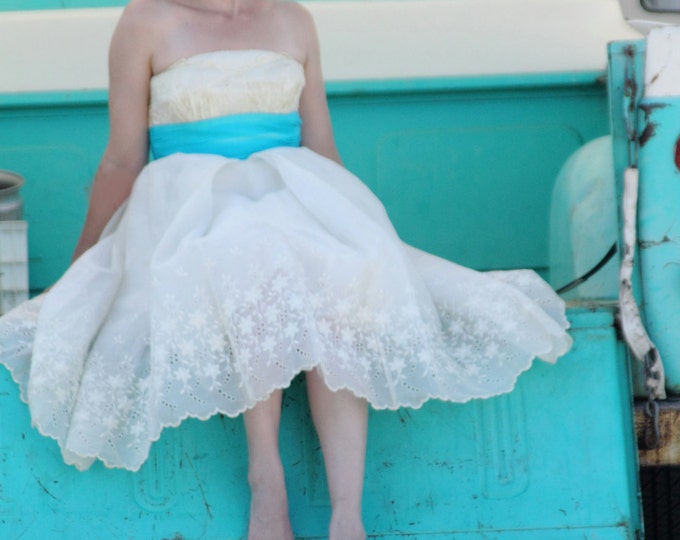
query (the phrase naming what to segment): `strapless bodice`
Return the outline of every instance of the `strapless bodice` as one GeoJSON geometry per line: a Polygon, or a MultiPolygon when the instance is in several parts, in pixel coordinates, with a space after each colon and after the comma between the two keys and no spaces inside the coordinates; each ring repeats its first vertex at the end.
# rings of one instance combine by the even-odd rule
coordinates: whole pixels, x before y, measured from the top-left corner
{"type": "Polygon", "coordinates": [[[294,58],[278,52],[259,50],[229,50],[204,53],[179,60],[152,78],[149,114],[149,137],[152,154],[157,159],[177,152],[214,154],[243,160],[255,152],[279,146],[299,146],[301,121],[297,111],[302,90],[305,83],[303,66],[294,58]]]}
{"type": "Polygon", "coordinates": [[[149,126],[189,122],[244,113],[289,113],[297,111],[301,93],[305,83],[303,66],[295,59],[283,53],[261,50],[227,50],[204,53],[179,60],[163,71],[152,77],[149,116],[149,126]]]}

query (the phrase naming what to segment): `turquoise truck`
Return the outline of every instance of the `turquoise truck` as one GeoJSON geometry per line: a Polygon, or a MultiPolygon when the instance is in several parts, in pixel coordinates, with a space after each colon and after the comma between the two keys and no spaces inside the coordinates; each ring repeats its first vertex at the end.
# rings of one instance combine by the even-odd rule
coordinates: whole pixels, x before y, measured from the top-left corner
{"type": "MultiPolygon", "coordinates": [[[[672,497],[659,491],[680,461],[678,408],[673,397],[680,395],[680,341],[676,338],[680,300],[680,253],[676,210],[680,204],[680,74],[679,7],[671,0],[389,0],[313,0],[306,2],[319,28],[329,104],[343,162],[381,198],[404,241],[478,270],[534,268],[567,299],[574,349],[554,366],[538,364],[521,376],[512,394],[464,404],[426,403],[421,409],[371,412],[363,514],[370,538],[389,540],[605,540],[680,538],[680,520],[662,508],[672,497]]],[[[38,294],[66,269],[85,213],[89,186],[107,137],[107,44],[125,0],[5,0],[0,7],[0,168],[22,178],[23,216],[0,230],[0,265],[23,263],[28,277],[23,294],[38,294]],[[27,251],[15,247],[26,239],[27,251]]],[[[165,430],[139,473],[108,469],[98,464],[83,473],[63,464],[56,442],[39,436],[8,372],[0,369],[0,537],[8,539],[81,539],[208,540],[245,538],[248,508],[243,421],[218,416],[165,430]]],[[[298,380],[285,394],[281,438],[295,538],[323,538],[330,510],[319,446],[307,411],[304,381],[298,380]]]]}

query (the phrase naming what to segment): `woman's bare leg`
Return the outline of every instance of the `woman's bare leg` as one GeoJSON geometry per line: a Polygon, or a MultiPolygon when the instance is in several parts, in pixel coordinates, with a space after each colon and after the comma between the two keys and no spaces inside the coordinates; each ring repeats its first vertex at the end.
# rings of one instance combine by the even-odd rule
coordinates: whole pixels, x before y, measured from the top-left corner
{"type": "Polygon", "coordinates": [[[332,514],[329,532],[329,540],[364,540],[365,534],[361,513],[361,507],[365,462],[367,430],[367,403],[346,390],[334,392],[327,387],[317,369],[306,373],[307,387],[312,415],[323,453],[332,509],[332,514]]]}
{"type": "Polygon", "coordinates": [[[245,412],[244,416],[249,458],[248,479],[251,490],[251,499],[248,540],[294,540],[288,516],[288,504],[283,469],[278,446],[282,391],[276,391],[267,400],[259,403],[252,409],[245,412]]]}

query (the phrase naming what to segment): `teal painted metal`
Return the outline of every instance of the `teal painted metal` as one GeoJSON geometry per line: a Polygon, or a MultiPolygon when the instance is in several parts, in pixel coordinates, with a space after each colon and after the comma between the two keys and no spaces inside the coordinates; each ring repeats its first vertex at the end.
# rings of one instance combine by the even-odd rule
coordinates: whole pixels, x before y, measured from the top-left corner
{"type": "Polygon", "coordinates": [[[640,147],[639,151],[640,193],[638,209],[639,253],[646,321],[650,336],[658,348],[663,361],[666,377],[666,387],[669,393],[680,395],[680,341],[677,336],[680,325],[680,224],[678,220],[680,205],[680,172],[675,162],[676,145],[680,137],[680,98],[675,97],[643,98],[639,105],[639,127],[640,147]]]}
{"type": "MultiPolygon", "coordinates": [[[[644,60],[646,48],[646,40],[611,42],[608,51],[608,88],[610,108],[610,117],[612,141],[612,150],[614,158],[614,176],[616,180],[617,201],[621,201],[623,194],[623,180],[624,170],[629,166],[637,164],[637,156],[629,141],[629,133],[632,129],[634,137],[636,128],[637,108],[642,95],[642,90],[644,86],[644,60]]],[[[643,303],[641,294],[642,288],[639,272],[639,261],[637,258],[633,278],[633,288],[638,304],[643,303]]],[[[617,213],[620,213],[620,205],[617,204],[617,213]]],[[[619,223],[623,222],[619,214],[619,223]]]]}
{"type": "MultiPolygon", "coordinates": [[[[639,230],[639,249],[634,288],[638,300],[644,308],[643,314],[652,339],[660,350],[667,376],[667,391],[680,395],[680,343],[676,336],[680,321],[680,243],[680,224],[676,223],[680,202],[680,173],[674,161],[676,143],[680,134],[677,121],[680,111],[680,98],[643,99],[645,41],[613,43],[610,47],[610,89],[612,136],[592,143],[579,150],[566,164],[557,182],[553,198],[552,258],[551,283],[558,286],[587,271],[587,264],[579,264],[579,260],[596,261],[608,248],[607,241],[600,235],[604,230],[610,238],[622,194],[623,169],[636,164],[640,171],[639,230]],[[631,134],[640,144],[630,141],[631,134]]],[[[571,294],[570,298],[617,298],[615,266],[611,264],[571,294]]],[[[637,363],[633,366],[635,395],[645,397],[643,366],[637,363]]]]}
{"type": "Polygon", "coordinates": [[[397,79],[368,80],[334,81],[327,83],[326,87],[328,95],[357,95],[365,93],[372,94],[380,93],[387,94],[394,94],[433,91],[437,92],[455,90],[470,93],[482,90],[492,90],[496,92],[504,90],[531,89],[536,89],[540,88],[554,90],[562,88],[571,91],[577,87],[604,86],[605,74],[599,71],[581,71],[579,72],[561,72],[493,75],[397,79]]]}
{"type": "MultiPolygon", "coordinates": [[[[631,133],[635,138],[637,130],[637,111],[644,86],[644,61],[646,50],[646,40],[611,42],[608,51],[609,60],[608,67],[609,93],[612,142],[612,150],[614,161],[614,173],[617,201],[621,201],[623,194],[623,180],[624,170],[629,166],[637,164],[637,154],[630,140],[631,133]]],[[[644,365],[640,362],[632,362],[633,393],[636,397],[646,398],[644,365]]],[[[635,259],[633,274],[633,292],[639,305],[643,306],[643,291],[638,255],[635,259]]],[[[620,204],[616,204],[616,211],[619,215],[620,231],[622,220],[620,213],[620,204]]],[[[644,309],[641,314],[644,320],[644,309]]]]}
{"type": "Polygon", "coordinates": [[[25,203],[24,217],[29,223],[29,275],[32,290],[42,289],[54,283],[68,265],[71,253],[83,222],[88,199],[90,182],[106,143],[107,131],[107,112],[105,106],[84,104],[80,106],[11,108],[0,113],[0,162],[4,168],[18,172],[26,179],[22,192],[25,203]]]}
{"type": "Polygon", "coordinates": [[[333,96],[332,110],[337,140],[349,168],[368,183],[384,203],[400,234],[406,241],[429,251],[479,269],[529,267],[544,269],[548,263],[548,220],[550,192],[561,163],[586,141],[606,132],[606,104],[604,87],[591,81],[589,86],[570,88],[522,88],[468,91],[460,90],[421,93],[333,96]]]}
{"type": "MultiPolygon", "coordinates": [[[[551,279],[553,285],[560,285],[585,272],[589,265],[579,263],[584,260],[596,262],[609,246],[601,234],[605,230],[611,244],[612,231],[616,232],[616,218],[622,191],[623,170],[630,165],[637,166],[640,172],[640,194],[638,215],[639,249],[634,289],[639,302],[644,308],[643,315],[651,337],[660,351],[666,372],[668,393],[680,394],[680,342],[676,336],[680,321],[680,242],[680,224],[676,221],[680,202],[680,173],[674,159],[680,132],[677,120],[680,115],[680,98],[643,98],[645,41],[615,43],[610,46],[610,100],[612,104],[612,136],[594,142],[580,149],[566,164],[557,182],[553,196],[552,258],[551,279]]],[[[617,298],[615,266],[611,264],[571,294],[570,298],[617,298]]],[[[641,398],[646,395],[642,365],[635,364],[634,369],[635,394],[641,398]]]]}
{"type": "MultiPolygon", "coordinates": [[[[548,265],[549,202],[553,183],[562,162],[583,143],[607,132],[606,88],[591,74],[582,78],[567,74],[562,77],[532,77],[533,86],[519,77],[488,80],[484,85],[477,78],[458,82],[440,80],[431,82],[407,81],[346,86],[329,84],[330,104],[338,145],[348,167],[368,184],[382,200],[405,241],[468,266],[484,269],[532,267],[542,272],[548,265]]],[[[24,193],[26,218],[29,222],[29,240],[31,288],[39,290],[52,284],[67,266],[84,216],[91,179],[105,145],[108,127],[104,92],[70,92],[66,93],[0,96],[0,167],[16,171],[26,178],[24,193]]]]}
{"type": "Polygon", "coordinates": [[[8,93],[0,94],[0,108],[9,110],[33,107],[38,108],[48,108],[94,106],[106,106],[108,98],[108,92],[105,90],[88,90],[72,91],[52,91],[36,92],[8,93]]]}
{"type": "MultiPolygon", "coordinates": [[[[455,405],[432,401],[418,410],[372,412],[370,422],[364,514],[369,533],[383,539],[526,540],[625,540],[638,537],[640,524],[628,374],[624,355],[613,328],[613,315],[608,309],[569,311],[575,342],[573,351],[554,366],[540,364],[521,376],[515,392],[498,398],[455,405]]],[[[53,537],[65,538],[228,539],[244,538],[248,507],[243,422],[216,417],[207,422],[189,421],[176,429],[167,429],[153,448],[150,460],[137,475],[96,466],[84,474],[62,464],[56,444],[32,431],[26,408],[19,403],[17,389],[4,371],[0,375],[0,410],[7,412],[0,417],[0,516],[3,538],[31,540],[53,537]]],[[[320,453],[308,413],[303,381],[299,380],[286,394],[281,442],[290,493],[291,518],[298,539],[324,538],[329,508],[320,453]]]]}
{"type": "MultiPolygon", "coordinates": [[[[625,168],[637,166],[637,151],[634,141],[636,134],[637,109],[644,86],[644,62],[646,51],[646,40],[612,43],[609,47],[609,91],[614,167],[618,202],[623,200],[625,168]]],[[[634,394],[641,398],[647,395],[644,367],[641,362],[634,362],[632,367],[634,394]]],[[[639,306],[643,306],[642,287],[640,271],[639,257],[635,257],[632,279],[633,293],[639,306]]],[[[620,230],[623,229],[622,207],[619,203],[618,207],[620,230]]],[[[619,250],[623,249],[621,242],[619,242],[619,250]]],[[[641,315],[644,320],[644,310],[641,315]]]]}
{"type": "MultiPolygon", "coordinates": [[[[493,400],[456,405],[433,402],[416,411],[373,412],[371,420],[364,514],[370,531],[382,539],[526,540],[629,539],[639,534],[640,522],[628,374],[624,351],[616,338],[610,309],[571,310],[575,349],[555,366],[538,365],[520,378],[517,391],[493,400]]],[[[586,142],[607,133],[606,87],[593,74],[565,76],[422,81],[361,82],[329,85],[330,104],[338,143],[347,165],[381,197],[404,240],[476,268],[548,267],[549,204],[553,183],[563,161],[586,142]]],[[[93,537],[162,539],[239,538],[244,534],[247,514],[244,437],[241,421],[216,417],[207,422],[190,421],[175,430],[168,430],[154,447],[150,461],[137,475],[98,467],[83,474],[63,465],[53,442],[36,435],[7,373],[0,372],[0,521],[3,537],[31,540],[54,536],[76,540],[93,537]]],[[[29,229],[32,285],[37,290],[50,284],[65,269],[85,211],[90,180],[105,145],[107,122],[104,92],[69,93],[0,96],[0,166],[20,172],[27,180],[24,196],[29,229]]],[[[291,493],[292,520],[299,538],[323,538],[329,511],[321,459],[308,415],[303,381],[299,380],[286,394],[281,440],[291,493]]]]}
{"type": "MultiPolygon", "coordinates": [[[[447,92],[456,91],[470,94],[482,90],[490,90],[497,92],[504,90],[539,89],[554,91],[561,89],[571,93],[575,88],[604,87],[605,73],[598,71],[583,71],[579,72],[560,72],[511,75],[395,79],[332,81],[326,83],[326,94],[331,97],[370,95],[416,94],[432,92],[447,92]]],[[[107,90],[70,90],[68,91],[53,91],[0,94],[0,107],[5,108],[32,106],[42,106],[55,107],[64,105],[107,104],[107,90]]]]}

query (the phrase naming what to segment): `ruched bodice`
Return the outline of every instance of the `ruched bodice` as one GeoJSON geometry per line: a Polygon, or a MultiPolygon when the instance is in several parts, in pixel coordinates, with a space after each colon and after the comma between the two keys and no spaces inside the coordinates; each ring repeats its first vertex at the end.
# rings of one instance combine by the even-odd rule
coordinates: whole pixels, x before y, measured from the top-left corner
{"type": "Polygon", "coordinates": [[[289,113],[297,111],[301,93],[305,83],[303,66],[291,56],[276,52],[260,50],[227,50],[204,53],[179,60],[152,78],[149,117],[149,126],[188,122],[244,113],[289,113]]]}
{"type": "Polygon", "coordinates": [[[165,157],[174,153],[197,153],[214,154],[232,158],[243,159],[256,152],[276,147],[299,146],[301,122],[297,110],[305,81],[303,66],[290,56],[277,52],[258,50],[235,50],[204,53],[180,60],[152,78],[149,117],[149,132],[151,151],[155,158],[165,157]]]}

